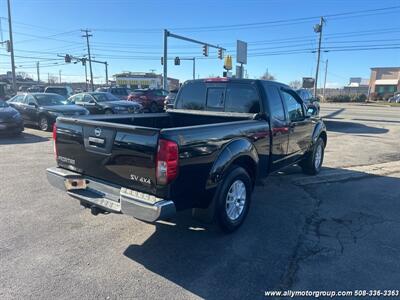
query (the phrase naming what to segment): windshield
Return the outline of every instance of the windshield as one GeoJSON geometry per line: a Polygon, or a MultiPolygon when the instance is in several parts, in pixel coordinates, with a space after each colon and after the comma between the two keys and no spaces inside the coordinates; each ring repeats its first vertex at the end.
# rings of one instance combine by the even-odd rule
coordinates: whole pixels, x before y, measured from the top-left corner
{"type": "Polygon", "coordinates": [[[40,106],[44,106],[61,105],[65,105],[66,103],[65,98],[59,95],[55,94],[39,94],[34,96],[40,106]]]}
{"type": "Polygon", "coordinates": [[[95,101],[102,102],[117,101],[121,100],[110,93],[92,93],[91,95],[97,100],[95,101]]]}
{"type": "Polygon", "coordinates": [[[8,107],[8,104],[4,101],[0,100],[0,108],[4,108],[8,107]]]}

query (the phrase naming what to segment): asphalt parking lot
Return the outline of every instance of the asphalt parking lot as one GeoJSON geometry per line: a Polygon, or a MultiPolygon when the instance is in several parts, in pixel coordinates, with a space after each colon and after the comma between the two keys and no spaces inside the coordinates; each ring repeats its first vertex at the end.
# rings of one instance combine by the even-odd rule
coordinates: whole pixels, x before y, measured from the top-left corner
{"type": "Polygon", "coordinates": [[[53,299],[93,299],[152,298],[177,299],[264,298],[264,291],[280,289],[313,290],[398,289],[400,261],[400,107],[346,104],[322,104],[322,113],[328,128],[328,142],[323,172],[315,177],[304,176],[296,166],[268,178],[263,184],[256,187],[250,212],[245,224],[234,234],[224,235],[212,226],[206,226],[190,218],[190,214],[182,213],[171,221],[149,224],[122,215],[100,215],[94,218],[88,210],[81,210],[77,201],[57,191],[46,182],[45,169],[55,164],[50,134],[28,128],[20,138],[0,138],[0,299],[30,298],[53,299]]]}

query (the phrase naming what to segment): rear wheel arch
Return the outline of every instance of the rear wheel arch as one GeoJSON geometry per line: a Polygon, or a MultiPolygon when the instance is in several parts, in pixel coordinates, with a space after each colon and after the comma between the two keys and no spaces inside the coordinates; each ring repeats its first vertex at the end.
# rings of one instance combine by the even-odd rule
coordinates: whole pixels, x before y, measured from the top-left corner
{"type": "Polygon", "coordinates": [[[206,184],[206,189],[214,188],[218,185],[229,170],[232,165],[236,165],[241,167],[247,171],[251,178],[254,186],[257,175],[257,168],[259,161],[258,154],[254,146],[251,142],[246,139],[240,139],[233,141],[226,146],[225,146],[218,157],[215,161],[210,171],[206,184]]]}

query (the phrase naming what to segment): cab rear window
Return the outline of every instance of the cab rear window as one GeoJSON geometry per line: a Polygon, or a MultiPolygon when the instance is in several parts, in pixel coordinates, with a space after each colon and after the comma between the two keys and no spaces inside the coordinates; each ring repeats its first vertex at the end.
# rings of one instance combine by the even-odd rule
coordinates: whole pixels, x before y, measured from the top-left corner
{"type": "Polygon", "coordinates": [[[233,83],[231,84],[218,84],[218,86],[212,84],[208,85],[206,83],[199,81],[194,82],[189,82],[184,85],[178,95],[176,102],[176,108],[181,109],[216,111],[220,111],[244,113],[256,113],[260,112],[260,99],[257,90],[252,85],[248,84],[233,83]]]}

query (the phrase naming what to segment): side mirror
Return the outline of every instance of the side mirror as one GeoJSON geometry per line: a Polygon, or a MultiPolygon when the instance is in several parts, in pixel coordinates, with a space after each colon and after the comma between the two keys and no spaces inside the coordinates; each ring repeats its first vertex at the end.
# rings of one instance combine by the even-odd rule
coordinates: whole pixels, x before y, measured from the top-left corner
{"type": "Polygon", "coordinates": [[[310,107],[307,109],[307,113],[306,115],[310,117],[316,115],[317,113],[317,111],[315,107],[310,107]]]}

